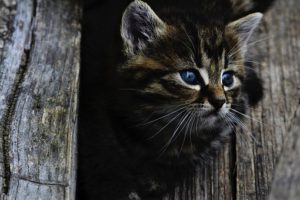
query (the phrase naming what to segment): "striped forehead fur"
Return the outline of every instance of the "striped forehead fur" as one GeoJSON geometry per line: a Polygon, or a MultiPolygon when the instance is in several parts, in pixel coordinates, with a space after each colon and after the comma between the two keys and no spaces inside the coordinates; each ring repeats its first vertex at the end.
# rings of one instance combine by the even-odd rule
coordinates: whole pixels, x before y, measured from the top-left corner
{"type": "MultiPolygon", "coordinates": [[[[198,69],[201,78],[206,86],[211,82],[214,83],[218,83],[221,71],[225,66],[225,53],[224,36],[221,30],[215,28],[210,31],[206,27],[206,29],[197,26],[189,25],[187,26],[191,29],[187,29],[185,24],[181,24],[181,29],[175,29],[175,27],[169,28],[170,32],[165,33],[165,35],[157,42],[161,44],[155,44],[149,48],[144,50],[141,54],[138,54],[131,59],[128,66],[126,67],[138,69],[145,69],[157,71],[157,70],[174,72],[190,68],[194,68],[198,69]],[[212,54],[214,48],[216,53],[212,54]],[[188,31],[192,29],[196,31],[188,31]],[[216,49],[220,49],[217,52],[216,49]]],[[[198,92],[198,87],[190,87],[195,88],[198,92]]]]}

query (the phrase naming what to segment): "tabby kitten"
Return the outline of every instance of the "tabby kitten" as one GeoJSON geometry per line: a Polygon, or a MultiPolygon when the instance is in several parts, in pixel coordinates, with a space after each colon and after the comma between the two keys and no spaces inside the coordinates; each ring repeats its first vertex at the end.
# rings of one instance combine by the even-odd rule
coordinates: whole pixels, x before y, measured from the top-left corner
{"type": "Polygon", "coordinates": [[[163,163],[176,164],[194,163],[204,160],[216,150],[229,137],[233,130],[243,119],[248,107],[256,104],[262,98],[262,89],[261,82],[253,71],[247,70],[244,66],[248,40],[261,20],[263,15],[257,12],[235,19],[233,6],[236,1],[224,0],[215,0],[172,1],[168,0],[143,2],[139,0],[135,0],[129,4],[123,14],[121,25],[121,36],[123,44],[123,60],[113,72],[114,97],[112,106],[115,120],[119,128],[117,132],[119,140],[129,152],[140,158],[152,159],[163,163]]]}

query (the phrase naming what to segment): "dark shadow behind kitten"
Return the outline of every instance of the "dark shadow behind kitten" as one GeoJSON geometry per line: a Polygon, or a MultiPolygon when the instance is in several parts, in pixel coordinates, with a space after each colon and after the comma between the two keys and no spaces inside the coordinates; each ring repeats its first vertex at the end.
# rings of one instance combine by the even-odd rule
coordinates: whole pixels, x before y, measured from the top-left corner
{"type": "MultiPolygon", "coordinates": [[[[229,51],[239,42],[240,48],[244,48],[249,36],[259,21],[260,14],[255,14],[237,23],[230,23],[257,11],[264,11],[271,1],[258,4],[248,1],[199,0],[183,1],[158,0],[147,1],[148,5],[138,1],[129,6],[123,16],[123,12],[130,2],[126,1],[86,1],[83,27],[80,108],[78,173],[78,199],[128,199],[131,192],[138,192],[142,199],[160,199],[161,193],[171,190],[186,177],[193,174],[193,164],[201,162],[209,155],[213,153],[225,137],[218,134],[227,128],[227,136],[233,129],[217,115],[223,109],[224,102],[230,101],[234,109],[243,113],[248,104],[255,105],[262,97],[261,82],[252,70],[240,70],[233,67],[243,65],[243,55],[234,55],[230,58],[229,51]],[[178,127],[182,120],[195,120],[189,112],[202,119],[210,117],[214,123],[200,131],[213,134],[196,135],[199,131],[178,127]],[[183,108],[185,113],[178,113],[178,118],[168,124],[174,117],[165,121],[155,120],[169,113],[176,111],[176,106],[187,103],[192,106],[183,108]],[[166,146],[174,132],[174,127],[180,134],[166,146]],[[219,84],[227,81],[227,95],[219,84]],[[237,84],[233,91],[229,90],[231,79],[237,84]],[[208,111],[201,113],[196,109],[203,109],[204,105],[210,106],[208,111]],[[229,69],[227,74],[222,71],[225,67],[229,69]],[[191,134],[194,145],[192,149],[190,138],[191,134]],[[122,15],[123,23],[120,31],[122,15]],[[106,75],[109,68],[109,76],[106,75]],[[193,102],[198,102],[196,106],[193,102]]],[[[235,117],[242,117],[235,112],[235,117]]]]}

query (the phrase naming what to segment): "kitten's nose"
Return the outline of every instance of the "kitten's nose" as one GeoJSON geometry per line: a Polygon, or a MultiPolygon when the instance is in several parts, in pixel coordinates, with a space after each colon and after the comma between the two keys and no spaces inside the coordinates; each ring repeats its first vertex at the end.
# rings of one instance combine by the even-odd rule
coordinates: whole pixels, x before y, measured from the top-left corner
{"type": "Polygon", "coordinates": [[[226,102],[226,100],[222,86],[216,85],[209,85],[205,88],[204,92],[205,92],[204,94],[207,98],[208,102],[217,110],[219,110],[226,102]]]}
{"type": "Polygon", "coordinates": [[[214,106],[215,109],[218,110],[223,106],[226,101],[225,99],[221,97],[222,98],[213,98],[208,100],[211,105],[214,106]]]}

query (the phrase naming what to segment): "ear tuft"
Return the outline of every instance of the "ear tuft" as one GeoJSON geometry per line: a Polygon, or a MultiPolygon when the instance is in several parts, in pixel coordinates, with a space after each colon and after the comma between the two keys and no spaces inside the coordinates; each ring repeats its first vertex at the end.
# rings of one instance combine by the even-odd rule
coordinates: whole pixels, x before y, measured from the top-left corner
{"type": "Polygon", "coordinates": [[[246,16],[230,23],[226,26],[226,33],[229,34],[236,34],[239,40],[239,44],[241,49],[243,53],[245,53],[247,49],[247,45],[248,41],[256,27],[257,27],[263,16],[263,14],[258,12],[246,16]]]}
{"type": "Polygon", "coordinates": [[[121,28],[121,35],[124,43],[126,54],[133,54],[142,49],[149,43],[154,41],[158,37],[163,34],[166,27],[165,23],[160,19],[150,7],[149,5],[144,2],[139,0],[135,0],[134,2],[130,3],[126,9],[123,14],[121,28]]]}

